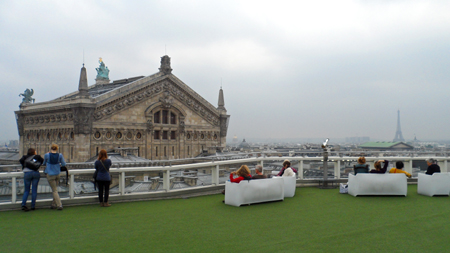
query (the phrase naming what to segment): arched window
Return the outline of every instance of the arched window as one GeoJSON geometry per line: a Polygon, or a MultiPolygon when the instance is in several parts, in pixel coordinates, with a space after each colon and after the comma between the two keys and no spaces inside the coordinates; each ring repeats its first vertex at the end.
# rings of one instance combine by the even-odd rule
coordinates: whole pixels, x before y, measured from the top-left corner
{"type": "Polygon", "coordinates": [[[167,156],[166,151],[166,147],[164,147],[164,156],[167,156]]]}
{"type": "Polygon", "coordinates": [[[172,156],[174,156],[174,146],[172,146],[172,156]]]}
{"type": "Polygon", "coordinates": [[[163,110],[162,113],[162,123],[165,124],[169,124],[169,121],[168,116],[169,112],[167,110],[163,110]]]}
{"type": "Polygon", "coordinates": [[[158,157],[158,147],[156,147],[155,150],[155,156],[158,157]]]}
{"type": "Polygon", "coordinates": [[[154,116],[154,123],[160,123],[161,122],[160,119],[160,111],[159,111],[155,113],[154,116]]]}
{"type": "Polygon", "coordinates": [[[188,157],[190,154],[190,147],[188,145],[187,149],[188,147],[187,152],[188,157]]]}
{"type": "Polygon", "coordinates": [[[170,124],[176,124],[176,116],[172,111],[170,114],[170,124]]]}

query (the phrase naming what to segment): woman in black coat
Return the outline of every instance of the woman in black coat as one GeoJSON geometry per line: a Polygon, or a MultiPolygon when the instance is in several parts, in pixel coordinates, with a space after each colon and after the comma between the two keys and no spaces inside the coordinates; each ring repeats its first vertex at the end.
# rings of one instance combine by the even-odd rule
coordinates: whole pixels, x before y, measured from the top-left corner
{"type": "Polygon", "coordinates": [[[39,166],[43,163],[44,159],[36,153],[35,149],[31,148],[27,151],[27,155],[25,155],[18,161],[22,164],[22,168],[24,173],[24,193],[21,206],[23,211],[28,211],[30,210],[26,205],[26,204],[30,190],[30,186],[32,186],[32,195],[31,210],[36,210],[35,209],[35,205],[37,197],[37,193],[38,185],[40,179],[39,166]]]}

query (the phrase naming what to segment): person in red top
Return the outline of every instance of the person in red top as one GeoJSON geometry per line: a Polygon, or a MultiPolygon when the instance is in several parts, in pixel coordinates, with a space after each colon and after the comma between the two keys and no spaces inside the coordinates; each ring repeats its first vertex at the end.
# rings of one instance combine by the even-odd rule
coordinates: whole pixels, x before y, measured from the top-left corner
{"type": "Polygon", "coordinates": [[[242,165],[239,170],[230,173],[230,181],[234,183],[238,183],[243,180],[251,180],[252,178],[250,172],[250,171],[247,165],[242,165]],[[235,178],[234,179],[234,175],[236,175],[239,177],[235,178]]]}

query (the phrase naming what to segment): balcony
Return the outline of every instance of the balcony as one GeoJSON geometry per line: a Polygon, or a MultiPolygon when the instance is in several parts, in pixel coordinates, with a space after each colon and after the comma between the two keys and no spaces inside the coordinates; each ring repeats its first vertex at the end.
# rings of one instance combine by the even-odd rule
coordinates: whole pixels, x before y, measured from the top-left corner
{"type": "MultiPolygon", "coordinates": [[[[323,177],[323,172],[322,168],[323,162],[321,157],[276,157],[256,156],[252,158],[229,160],[222,160],[179,165],[169,165],[173,162],[158,161],[158,166],[145,167],[145,164],[137,163],[133,168],[131,164],[114,164],[111,172],[113,179],[110,192],[111,202],[117,202],[161,198],[188,194],[215,191],[223,188],[230,172],[235,170],[243,164],[247,164],[251,168],[258,164],[264,165],[264,173],[269,174],[280,169],[283,161],[288,158],[294,167],[299,169],[297,186],[317,185],[323,177]]],[[[94,189],[94,185],[91,181],[94,171],[92,162],[87,164],[68,164],[69,169],[73,167],[78,168],[85,166],[92,169],[71,169],[69,179],[66,185],[65,176],[62,176],[59,192],[64,206],[97,203],[97,193],[94,189]]],[[[0,174],[0,210],[19,209],[23,191],[23,172],[8,172],[0,174]]],[[[349,172],[358,157],[350,157],[330,156],[328,164],[328,178],[337,181],[345,182],[349,172]]],[[[51,200],[51,192],[45,177],[42,175],[39,185],[37,207],[48,206],[51,200]]],[[[386,157],[391,161],[403,161],[405,165],[405,170],[416,176],[420,169],[411,167],[414,160],[424,161],[427,157],[386,157]]],[[[434,157],[438,160],[442,171],[447,172],[448,157],[434,157]]],[[[381,157],[367,157],[367,163],[373,167],[374,160],[385,159],[381,157]]],[[[414,178],[408,182],[416,182],[414,178]]],[[[9,165],[3,167],[12,168],[9,165]]]]}

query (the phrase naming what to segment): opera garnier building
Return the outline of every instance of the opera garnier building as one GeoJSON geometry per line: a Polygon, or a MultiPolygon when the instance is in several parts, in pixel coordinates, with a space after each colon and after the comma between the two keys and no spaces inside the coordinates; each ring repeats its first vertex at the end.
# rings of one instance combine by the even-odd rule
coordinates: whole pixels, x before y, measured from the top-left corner
{"type": "Polygon", "coordinates": [[[20,139],[20,151],[22,156],[30,148],[35,148],[39,154],[47,153],[52,142],[58,144],[61,152],[68,162],[84,162],[97,155],[100,149],[112,150],[118,148],[133,148],[140,157],[152,160],[164,160],[195,157],[205,152],[215,152],[225,147],[229,117],[225,108],[222,87],[219,91],[218,107],[212,105],[174,75],[170,65],[170,58],[166,55],[161,58],[161,66],[158,72],[152,75],[129,78],[110,82],[108,69],[101,59],[97,72],[96,83],[88,87],[86,69],[82,67],[77,91],[47,102],[35,102],[31,96],[34,90],[26,90],[20,110],[15,111],[20,139]]]}

